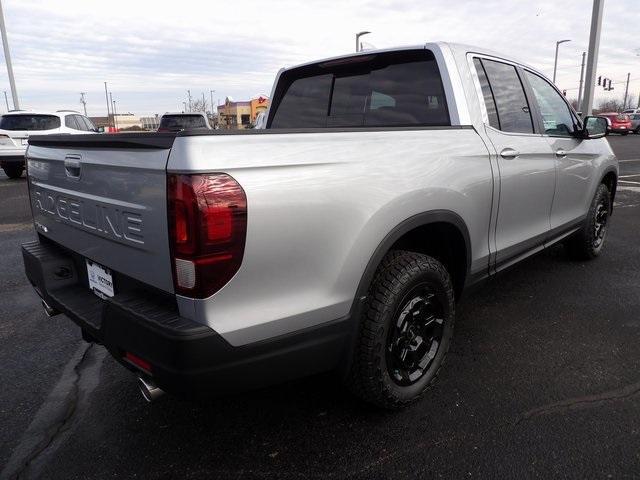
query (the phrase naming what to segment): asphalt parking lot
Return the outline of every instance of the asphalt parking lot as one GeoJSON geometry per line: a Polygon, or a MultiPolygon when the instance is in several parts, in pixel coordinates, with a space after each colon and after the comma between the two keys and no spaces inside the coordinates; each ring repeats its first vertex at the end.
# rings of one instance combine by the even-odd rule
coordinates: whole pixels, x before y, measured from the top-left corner
{"type": "Polygon", "coordinates": [[[11,181],[0,173],[0,468],[2,478],[415,478],[508,477],[631,478],[640,475],[640,246],[640,135],[609,138],[622,164],[615,211],[604,254],[592,263],[579,263],[567,259],[561,247],[552,248],[491,281],[467,297],[459,304],[456,336],[448,360],[436,385],[421,402],[398,413],[382,412],[362,404],[347,394],[329,374],[281,386],[212,401],[190,403],[166,397],[152,405],[145,403],[137,390],[135,377],[106,355],[104,349],[81,342],[79,329],[63,316],[47,318],[24,276],[19,245],[33,237],[25,180],[11,181]]]}

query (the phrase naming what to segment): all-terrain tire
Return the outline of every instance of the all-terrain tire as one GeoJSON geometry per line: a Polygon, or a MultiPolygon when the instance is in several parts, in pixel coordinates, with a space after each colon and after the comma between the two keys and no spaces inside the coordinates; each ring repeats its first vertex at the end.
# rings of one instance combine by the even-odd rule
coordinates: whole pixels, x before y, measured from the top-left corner
{"type": "Polygon", "coordinates": [[[24,166],[4,166],[3,169],[6,175],[11,179],[17,179],[21,177],[24,170],[24,166]]]}
{"type": "Polygon", "coordinates": [[[606,185],[600,184],[597,189],[589,209],[589,211],[581,229],[572,236],[565,244],[565,246],[572,257],[581,260],[589,260],[598,257],[603,249],[609,225],[609,220],[612,209],[610,192],[606,185]]]}
{"type": "Polygon", "coordinates": [[[346,384],[354,394],[367,402],[388,409],[398,409],[420,398],[434,381],[444,361],[453,333],[455,314],[455,302],[451,278],[445,267],[437,260],[427,255],[406,251],[396,250],[387,254],[378,269],[369,290],[361,318],[351,366],[346,378],[346,384]],[[401,385],[391,376],[388,366],[388,356],[392,348],[389,342],[391,329],[398,328],[400,315],[407,313],[406,304],[417,291],[433,293],[425,294],[438,308],[440,339],[428,365],[417,372],[423,372],[413,384],[401,385]]]}

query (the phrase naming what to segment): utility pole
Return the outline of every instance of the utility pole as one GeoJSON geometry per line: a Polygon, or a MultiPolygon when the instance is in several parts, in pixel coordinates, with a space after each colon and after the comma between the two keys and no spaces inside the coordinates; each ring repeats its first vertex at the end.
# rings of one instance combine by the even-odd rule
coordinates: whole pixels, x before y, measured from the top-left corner
{"type": "Polygon", "coordinates": [[[105,95],[107,107],[107,123],[109,127],[111,126],[110,113],[110,106],[109,97],[107,89],[107,83],[105,80],[104,84],[105,90],[105,95]]]}
{"type": "Polygon", "coordinates": [[[190,113],[192,110],[192,100],[190,90],[187,90],[188,95],[188,99],[189,111],[190,113]]]}
{"type": "Polygon", "coordinates": [[[3,43],[4,53],[7,69],[14,108],[16,110],[20,110],[19,102],[11,60],[6,29],[2,4],[1,0],[0,1],[0,31],[3,43]]]}
{"type": "Polygon", "coordinates": [[[584,80],[584,70],[585,66],[586,52],[582,52],[582,57],[581,72],[580,77],[579,88],[577,104],[577,108],[580,109],[581,107],[583,90],[584,80]]]}
{"type": "Polygon", "coordinates": [[[114,121],[116,134],[118,131],[118,127],[116,118],[117,114],[116,106],[116,102],[114,99],[113,103],[114,121]]]}
{"type": "Polygon", "coordinates": [[[354,51],[358,52],[361,50],[361,46],[359,41],[360,37],[368,34],[372,32],[366,31],[362,31],[358,33],[357,33],[355,37],[356,46],[356,50],[354,51]]]}
{"type": "Polygon", "coordinates": [[[213,93],[216,91],[214,90],[210,90],[210,94],[211,110],[211,115],[213,118],[214,114],[214,112],[213,93]]]}
{"type": "Polygon", "coordinates": [[[623,110],[627,109],[626,108],[628,95],[629,84],[630,78],[630,73],[628,73],[627,76],[625,92],[624,97],[623,106],[623,110]]]}
{"type": "Polygon", "coordinates": [[[582,108],[583,118],[592,114],[596,74],[600,40],[603,12],[604,0],[594,0],[592,13],[587,64],[586,71],[585,88],[582,108]]]}
{"type": "Polygon", "coordinates": [[[80,103],[82,103],[84,108],[84,115],[87,116],[86,101],[85,97],[86,93],[87,92],[80,92],[81,96],[80,103]]]}
{"type": "Polygon", "coordinates": [[[566,40],[561,40],[556,42],[555,56],[553,74],[553,82],[555,85],[556,79],[556,73],[557,69],[558,55],[559,45],[563,43],[569,42],[572,40],[564,39],[566,40]]]}
{"type": "Polygon", "coordinates": [[[8,101],[7,93],[5,89],[4,94],[5,100],[7,111],[7,113],[10,109],[8,101]]]}
{"type": "Polygon", "coordinates": [[[113,120],[113,126],[116,130],[117,132],[117,125],[115,109],[115,102],[113,101],[112,92],[109,92],[109,97],[111,105],[111,109],[113,120]]]}
{"type": "Polygon", "coordinates": [[[206,103],[205,96],[204,92],[202,92],[202,96],[203,108],[204,113],[206,114],[206,103]]]}

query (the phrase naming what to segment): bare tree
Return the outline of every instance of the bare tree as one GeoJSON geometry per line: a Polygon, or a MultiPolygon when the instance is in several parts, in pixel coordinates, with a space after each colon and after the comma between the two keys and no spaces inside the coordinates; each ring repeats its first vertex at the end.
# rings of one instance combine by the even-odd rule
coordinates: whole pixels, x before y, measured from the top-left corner
{"type": "Polygon", "coordinates": [[[205,113],[207,112],[209,108],[209,104],[206,100],[200,99],[195,99],[194,101],[193,99],[191,106],[191,110],[195,112],[201,112],[205,113]]]}
{"type": "Polygon", "coordinates": [[[620,97],[615,99],[600,100],[598,103],[597,113],[612,112],[620,112],[624,110],[623,101],[620,97]]]}

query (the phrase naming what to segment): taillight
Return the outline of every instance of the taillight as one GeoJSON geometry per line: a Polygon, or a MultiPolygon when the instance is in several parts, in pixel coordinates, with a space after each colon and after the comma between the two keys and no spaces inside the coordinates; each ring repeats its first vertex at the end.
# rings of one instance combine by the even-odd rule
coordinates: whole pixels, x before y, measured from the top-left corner
{"type": "Polygon", "coordinates": [[[194,298],[206,298],[218,291],[235,275],[241,264],[245,246],[247,219],[247,207],[246,196],[241,186],[229,174],[196,174],[192,175],[172,174],[168,176],[168,201],[169,231],[172,256],[175,289],[178,294],[194,298]]]}

